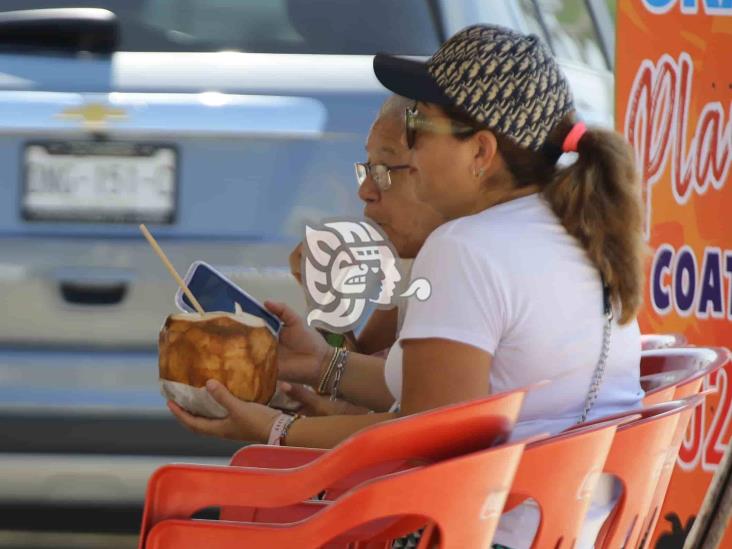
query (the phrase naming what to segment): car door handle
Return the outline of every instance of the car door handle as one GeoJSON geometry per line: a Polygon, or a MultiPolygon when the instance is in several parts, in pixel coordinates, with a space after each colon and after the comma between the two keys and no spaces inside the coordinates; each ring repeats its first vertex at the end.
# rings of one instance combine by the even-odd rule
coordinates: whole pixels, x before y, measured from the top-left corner
{"type": "Polygon", "coordinates": [[[91,306],[100,305],[115,305],[121,303],[124,299],[128,290],[128,283],[124,281],[115,282],[105,281],[93,282],[95,281],[71,281],[67,280],[59,282],[59,286],[62,297],[68,303],[76,305],[87,305],[91,306]]]}
{"type": "Polygon", "coordinates": [[[51,275],[57,286],[64,302],[74,305],[94,306],[115,305],[122,303],[136,278],[136,273],[130,270],[110,267],[86,266],[65,266],[57,269],[51,275]]]}

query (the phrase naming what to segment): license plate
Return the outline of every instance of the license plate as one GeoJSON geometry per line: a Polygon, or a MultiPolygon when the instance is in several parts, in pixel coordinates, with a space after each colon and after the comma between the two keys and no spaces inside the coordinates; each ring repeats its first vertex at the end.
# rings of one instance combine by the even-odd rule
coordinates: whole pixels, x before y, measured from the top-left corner
{"type": "Polygon", "coordinates": [[[176,150],[171,146],[115,142],[51,142],[27,144],[24,151],[24,172],[22,210],[25,219],[33,221],[82,221],[120,223],[173,223],[176,212],[176,180],[177,158],[176,150]]]}

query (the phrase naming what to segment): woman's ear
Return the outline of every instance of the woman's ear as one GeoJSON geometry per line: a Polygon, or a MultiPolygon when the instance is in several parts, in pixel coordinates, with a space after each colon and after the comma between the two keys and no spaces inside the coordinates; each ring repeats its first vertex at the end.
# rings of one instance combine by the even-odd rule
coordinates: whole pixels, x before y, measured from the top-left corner
{"type": "Polygon", "coordinates": [[[477,141],[477,148],[474,159],[476,172],[490,173],[495,167],[495,159],[498,149],[497,140],[495,134],[487,130],[481,130],[476,133],[474,137],[477,141]]]}

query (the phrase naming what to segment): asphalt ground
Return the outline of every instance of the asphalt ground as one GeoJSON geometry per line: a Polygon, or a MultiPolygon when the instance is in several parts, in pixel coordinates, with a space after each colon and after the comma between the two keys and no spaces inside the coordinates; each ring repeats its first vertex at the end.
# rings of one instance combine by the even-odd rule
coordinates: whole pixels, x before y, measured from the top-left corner
{"type": "Polygon", "coordinates": [[[0,531],[0,548],[7,549],[101,549],[136,549],[138,539],[136,534],[110,534],[54,532],[20,531],[0,531]]]}
{"type": "MultiPolygon", "coordinates": [[[[142,506],[116,506],[112,505],[74,506],[4,505],[0,504],[0,549],[132,549],[137,547],[138,536],[142,515],[142,506]]],[[[214,519],[218,517],[218,509],[212,508],[197,512],[193,517],[214,519]]]]}
{"type": "Polygon", "coordinates": [[[5,549],[15,548],[22,549],[49,549],[53,548],[66,549],[132,549],[137,547],[137,539],[142,513],[140,506],[117,507],[113,506],[25,506],[17,505],[0,505],[0,548],[5,549]]]}

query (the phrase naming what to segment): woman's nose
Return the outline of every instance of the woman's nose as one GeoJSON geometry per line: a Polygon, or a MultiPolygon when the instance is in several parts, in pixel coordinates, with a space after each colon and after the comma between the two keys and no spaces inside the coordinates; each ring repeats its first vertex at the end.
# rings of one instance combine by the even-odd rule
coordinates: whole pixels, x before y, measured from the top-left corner
{"type": "Polygon", "coordinates": [[[379,200],[381,192],[377,186],[371,175],[368,175],[360,186],[358,191],[358,195],[361,200],[367,203],[375,202],[379,200]]]}

